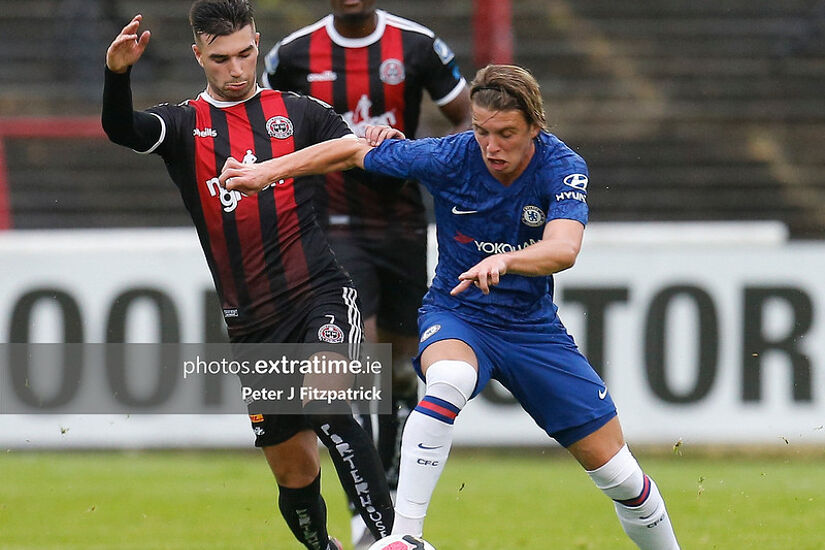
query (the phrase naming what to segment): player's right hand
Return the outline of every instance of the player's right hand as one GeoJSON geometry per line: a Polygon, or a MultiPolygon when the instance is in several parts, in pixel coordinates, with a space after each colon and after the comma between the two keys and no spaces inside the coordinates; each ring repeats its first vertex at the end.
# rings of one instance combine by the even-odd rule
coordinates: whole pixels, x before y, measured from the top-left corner
{"type": "Polygon", "coordinates": [[[125,73],[129,67],[135,64],[143,54],[150,40],[151,33],[147,30],[138,35],[138,29],[142,20],[142,15],[138,14],[122,29],[120,33],[109,46],[106,55],[106,65],[112,72],[119,73],[125,73]]]}
{"type": "Polygon", "coordinates": [[[232,157],[228,157],[219,176],[219,185],[228,190],[238,191],[246,195],[254,195],[261,191],[273,182],[267,178],[264,164],[245,164],[232,157]]]}
{"type": "Polygon", "coordinates": [[[406,139],[406,136],[400,130],[384,125],[369,125],[366,127],[364,137],[369,145],[376,148],[382,142],[388,139],[406,139]]]}

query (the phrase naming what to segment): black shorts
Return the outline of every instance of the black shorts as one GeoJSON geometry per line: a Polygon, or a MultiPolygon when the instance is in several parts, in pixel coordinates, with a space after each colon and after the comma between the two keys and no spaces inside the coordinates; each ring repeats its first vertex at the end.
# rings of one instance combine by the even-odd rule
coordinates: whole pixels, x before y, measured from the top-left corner
{"type": "MultiPolygon", "coordinates": [[[[345,287],[335,292],[327,292],[313,298],[304,308],[305,314],[297,318],[294,323],[283,323],[262,328],[254,332],[232,338],[232,344],[257,344],[342,342],[350,344],[350,357],[357,357],[360,352],[360,345],[363,340],[363,325],[358,304],[358,294],[354,288],[345,287]]],[[[249,414],[253,431],[256,437],[255,446],[260,447],[275,445],[284,442],[301,431],[312,428],[306,415],[298,414],[249,414]]],[[[243,352],[236,354],[236,360],[242,359],[243,352]]]]}
{"type": "Polygon", "coordinates": [[[337,260],[350,275],[362,301],[362,314],[366,319],[375,315],[378,326],[389,331],[408,336],[418,336],[417,315],[418,309],[427,290],[427,242],[426,229],[411,236],[400,238],[395,234],[388,233],[380,238],[371,238],[355,234],[347,228],[340,226],[331,226],[327,233],[329,241],[337,260]]]}

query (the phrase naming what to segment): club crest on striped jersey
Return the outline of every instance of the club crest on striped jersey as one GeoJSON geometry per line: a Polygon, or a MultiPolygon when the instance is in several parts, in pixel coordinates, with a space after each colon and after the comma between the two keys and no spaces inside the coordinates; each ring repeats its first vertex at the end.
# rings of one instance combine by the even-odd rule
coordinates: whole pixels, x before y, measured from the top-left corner
{"type": "Polygon", "coordinates": [[[420,337],[420,342],[423,342],[429,338],[441,329],[441,324],[434,324],[426,329],[422,334],[421,339],[420,337]]]}
{"type": "Polygon", "coordinates": [[[522,222],[530,227],[541,227],[545,222],[546,217],[544,212],[539,207],[532,205],[527,205],[523,207],[522,222]]]}
{"type": "Polygon", "coordinates": [[[280,115],[268,119],[266,123],[266,128],[270,137],[278,139],[286,139],[292,136],[294,132],[293,124],[289,118],[280,115]]]}
{"type": "Polygon", "coordinates": [[[403,62],[394,58],[388,58],[381,63],[379,70],[379,77],[382,82],[391,85],[395,85],[399,84],[405,80],[405,68],[403,62]]]}
{"type": "Polygon", "coordinates": [[[336,325],[334,316],[328,314],[330,321],[319,328],[318,333],[318,339],[321,341],[334,344],[344,342],[344,333],[342,329],[336,325]]]}

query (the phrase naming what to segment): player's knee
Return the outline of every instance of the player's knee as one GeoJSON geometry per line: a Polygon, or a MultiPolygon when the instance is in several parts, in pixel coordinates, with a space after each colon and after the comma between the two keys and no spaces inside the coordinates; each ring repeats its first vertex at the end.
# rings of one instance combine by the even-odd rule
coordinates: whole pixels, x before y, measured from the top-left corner
{"type": "Polygon", "coordinates": [[[649,492],[649,480],[645,475],[625,444],[609,461],[599,468],[588,473],[598,488],[602,490],[608,497],[622,504],[626,502],[630,505],[640,499],[643,501],[649,492]]]}
{"type": "Polygon", "coordinates": [[[476,368],[464,361],[448,360],[440,360],[430,365],[426,372],[426,394],[446,401],[454,405],[459,409],[463,408],[472,395],[478,379],[476,368]]]}
{"type": "Polygon", "coordinates": [[[319,475],[320,465],[317,455],[317,447],[302,449],[298,448],[286,449],[279,449],[279,446],[264,447],[264,454],[268,464],[279,486],[291,488],[302,488],[308,486],[319,475]]]}

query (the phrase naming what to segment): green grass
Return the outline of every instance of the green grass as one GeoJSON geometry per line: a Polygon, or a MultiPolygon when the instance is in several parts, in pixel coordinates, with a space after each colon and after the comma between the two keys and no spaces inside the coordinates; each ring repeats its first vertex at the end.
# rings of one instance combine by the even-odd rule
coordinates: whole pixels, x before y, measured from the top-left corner
{"type": "MultiPolygon", "coordinates": [[[[299,550],[275,508],[275,484],[262,457],[255,452],[28,453],[10,452],[0,455],[0,550],[194,549],[299,550]]],[[[441,550],[526,550],[567,549],[618,550],[635,548],[621,531],[608,500],[597,491],[574,461],[563,453],[530,451],[520,453],[456,452],[448,464],[431,507],[425,535],[441,550]]],[[[655,456],[640,455],[641,463],[662,489],[683,549],[697,549],[822,550],[825,519],[825,470],[822,466],[822,452],[776,457],[697,457],[662,454],[655,456]]],[[[332,467],[325,462],[324,492],[330,510],[330,532],[348,540],[348,514],[332,467]]]]}

